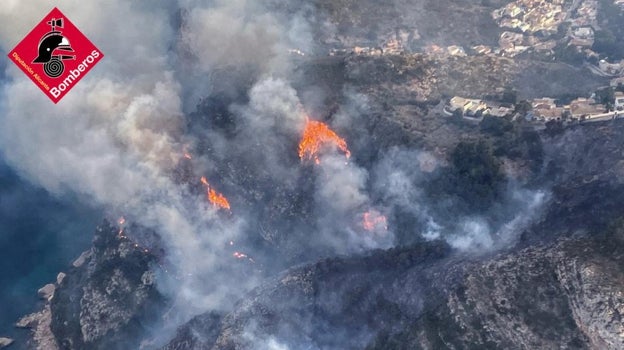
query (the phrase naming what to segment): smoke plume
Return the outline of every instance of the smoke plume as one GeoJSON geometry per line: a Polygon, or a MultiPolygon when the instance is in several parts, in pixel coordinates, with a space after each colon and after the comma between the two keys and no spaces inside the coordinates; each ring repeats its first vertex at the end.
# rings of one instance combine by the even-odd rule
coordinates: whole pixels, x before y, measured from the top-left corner
{"type": "MultiPolygon", "coordinates": [[[[260,2],[241,0],[191,1],[94,1],[60,0],[58,6],[107,56],[55,107],[15,66],[8,66],[2,94],[0,121],[0,150],[7,161],[23,176],[59,196],[71,194],[103,206],[159,233],[164,243],[171,274],[161,273],[159,287],[174,300],[171,316],[174,325],[207,310],[228,311],[234,302],[262,280],[264,266],[256,267],[238,263],[231,250],[236,249],[259,262],[281,259],[300,263],[312,257],[363,252],[375,248],[391,248],[398,230],[411,230],[424,239],[445,238],[458,249],[493,248],[497,232],[516,232],[539,206],[542,197],[533,193],[511,196],[520,213],[501,226],[495,226],[478,218],[459,218],[450,231],[432,212],[422,196],[422,184],[441,162],[429,153],[410,150],[392,150],[369,169],[333,147],[323,150],[318,165],[302,162],[297,156],[297,143],[308,119],[314,117],[305,101],[323,101],[313,86],[303,92],[293,89],[294,67],[289,49],[314,50],[313,36],[307,13],[275,14],[260,2]],[[200,104],[199,98],[221,91],[229,96],[242,88],[244,97],[227,105],[227,113],[234,121],[234,130],[229,134],[213,126],[189,131],[189,114],[200,104]],[[231,213],[215,208],[196,189],[203,174],[217,189],[233,200],[231,213]],[[300,252],[265,257],[267,250],[252,243],[261,236],[272,244],[270,235],[263,232],[266,223],[281,222],[273,227],[282,234],[280,249],[300,252]],[[173,175],[188,151],[193,165],[192,179],[179,179],[173,175]],[[414,218],[414,226],[397,225],[391,218],[398,210],[414,218]],[[240,81],[215,81],[212,77],[225,71],[240,77],[240,81]],[[259,183],[270,189],[271,196],[254,186],[259,183]],[[261,207],[264,199],[276,214],[261,207]],[[260,217],[260,209],[273,214],[260,217]]],[[[25,3],[11,0],[0,8],[1,38],[5,51],[17,43],[51,6],[44,0],[25,3]]],[[[353,115],[364,102],[358,96],[328,125],[339,134],[356,122],[353,115]]],[[[277,340],[269,340],[266,349],[284,349],[277,340]]],[[[287,263],[271,262],[280,268],[287,263]]],[[[363,140],[347,140],[357,145],[363,140]]]]}

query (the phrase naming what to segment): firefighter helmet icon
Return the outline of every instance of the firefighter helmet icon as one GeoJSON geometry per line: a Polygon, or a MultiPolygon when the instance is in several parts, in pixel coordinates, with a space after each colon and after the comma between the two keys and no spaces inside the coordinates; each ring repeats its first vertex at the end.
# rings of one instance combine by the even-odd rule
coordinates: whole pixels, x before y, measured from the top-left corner
{"type": "Polygon", "coordinates": [[[64,68],[63,60],[73,60],[77,56],[65,54],[74,51],[70,44],[68,38],[63,35],[57,28],[63,28],[63,19],[58,19],[54,18],[46,23],[51,26],[51,31],[47,33],[40,39],[38,47],[38,55],[32,63],[43,64],[44,72],[48,77],[55,78],[59,77],[63,73],[65,66],[64,68]]]}

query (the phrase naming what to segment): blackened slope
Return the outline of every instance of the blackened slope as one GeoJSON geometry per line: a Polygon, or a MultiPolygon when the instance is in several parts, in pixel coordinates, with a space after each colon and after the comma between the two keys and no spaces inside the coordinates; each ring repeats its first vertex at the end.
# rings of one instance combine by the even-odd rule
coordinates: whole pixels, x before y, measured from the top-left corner
{"type": "Polygon", "coordinates": [[[222,319],[222,315],[211,312],[195,317],[179,329],[174,338],[161,350],[207,350],[211,349],[216,340],[219,335],[220,323],[222,319]]]}
{"type": "Polygon", "coordinates": [[[526,249],[513,254],[501,255],[489,261],[468,267],[463,283],[447,295],[440,307],[428,311],[415,323],[398,334],[381,333],[369,349],[458,348],[478,349],[527,348],[557,348],[561,346],[572,349],[621,349],[624,345],[619,335],[622,331],[620,320],[622,296],[618,291],[624,286],[624,276],[620,267],[624,258],[624,247],[621,241],[593,239],[564,240],[547,247],[526,249]]]}
{"type": "Polygon", "coordinates": [[[563,133],[550,137],[543,137],[545,159],[542,174],[536,181],[536,186],[545,186],[551,188],[552,199],[541,222],[523,234],[524,244],[528,245],[542,242],[562,235],[567,236],[575,232],[590,233],[603,231],[609,223],[621,215],[622,211],[621,203],[624,196],[624,152],[624,124],[621,119],[602,123],[589,123],[567,128],[563,133]]]}
{"type": "MultiPolygon", "coordinates": [[[[624,329],[619,321],[623,303],[624,274],[620,267],[624,261],[624,242],[615,238],[596,237],[560,240],[544,247],[533,247],[476,260],[448,257],[446,248],[436,244],[419,245],[411,248],[377,253],[365,258],[333,259],[290,271],[272,283],[253,292],[223,319],[219,336],[214,345],[205,343],[201,346],[179,347],[186,340],[178,337],[165,349],[253,349],[271,340],[293,348],[354,349],[391,349],[449,348],[462,349],[549,348],[564,346],[573,349],[618,349],[624,346],[619,335],[624,329]]],[[[202,331],[196,326],[195,331],[214,337],[214,322],[202,331]]]]}
{"type": "MultiPolygon", "coordinates": [[[[248,349],[261,348],[263,341],[273,337],[295,349],[306,339],[320,348],[335,349],[363,348],[378,329],[382,329],[392,324],[399,326],[408,320],[417,317],[425,304],[420,291],[426,289],[428,283],[420,272],[449,255],[450,249],[445,243],[435,242],[386,251],[376,251],[365,257],[327,259],[309,266],[294,269],[254,291],[237,305],[236,309],[223,319],[217,342],[196,347],[180,347],[185,339],[175,338],[166,349],[203,349],[213,344],[213,349],[248,349]],[[410,292],[406,294],[403,289],[409,285],[410,292]]],[[[195,328],[201,334],[210,335],[215,329],[207,328],[203,330],[195,328]]]]}
{"type": "Polygon", "coordinates": [[[163,300],[155,287],[150,264],[155,262],[156,257],[135,246],[133,242],[118,235],[118,229],[105,222],[96,230],[92,249],[83,256],[84,260],[78,259],[58,289],[51,304],[52,318],[51,328],[61,348],[66,349],[121,349],[138,348],[138,338],[145,330],[146,324],[163,306],[163,300]]]}

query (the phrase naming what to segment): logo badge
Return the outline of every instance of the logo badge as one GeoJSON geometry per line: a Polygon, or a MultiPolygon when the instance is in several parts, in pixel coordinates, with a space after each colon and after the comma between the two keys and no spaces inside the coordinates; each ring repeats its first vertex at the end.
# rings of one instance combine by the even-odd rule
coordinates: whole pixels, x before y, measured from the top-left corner
{"type": "Polygon", "coordinates": [[[63,13],[55,7],[7,56],[55,103],[61,100],[103,57],[102,52],[81,33],[63,13]]]}

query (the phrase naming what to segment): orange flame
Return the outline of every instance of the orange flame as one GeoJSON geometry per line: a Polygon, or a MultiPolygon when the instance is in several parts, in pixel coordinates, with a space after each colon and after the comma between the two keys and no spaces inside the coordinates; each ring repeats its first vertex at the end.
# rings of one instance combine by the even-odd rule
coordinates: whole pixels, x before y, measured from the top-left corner
{"type": "Polygon", "coordinates": [[[365,213],[364,212],[362,225],[365,230],[369,231],[373,231],[381,229],[385,231],[387,230],[387,220],[385,216],[375,210],[370,211],[365,213]]]}
{"type": "Polygon", "coordinates": [[[328,144],[332,144],[336,146],[345,153],[346,157],[349,158],[351,154],[347,147],[347,144],[345,140],[339,136],[324,123],[307,119],[306,124],[299,146],[298,151],[300,159],[313,159],[316,164],[320,164],[319,153],[322,147],[328,144]]]}
{"type": "Polygon", "coordinates": [[[207,194],[209,202],[215,206],[224,209],[230,210],[230,206],[229,202],[225,196],[220,193],[216,192],[210,185],[205,177],[201,177],[200,181],[207,189],[207,194]]]}
{"type": "Polygon", "coordinates": [[[124,225],[126,221],[126,220],[122,215],[118,220],[118,224],[120,225],[124,225]]]}
{"type": "Polygon", "coordinates": [[[210,188],[208,191],[208,198],[211,203],[216,206],[225,209],[230,209],[230,205],[229,202],[226,197],[221,194],[210,188]]]}

